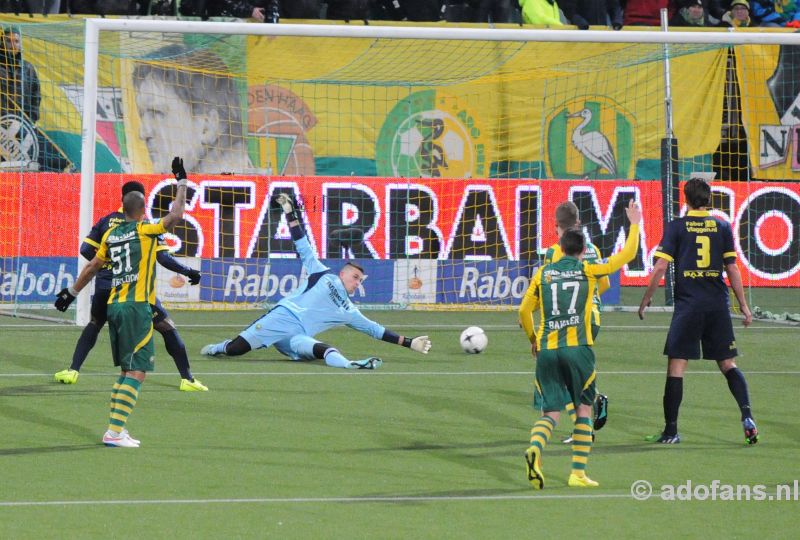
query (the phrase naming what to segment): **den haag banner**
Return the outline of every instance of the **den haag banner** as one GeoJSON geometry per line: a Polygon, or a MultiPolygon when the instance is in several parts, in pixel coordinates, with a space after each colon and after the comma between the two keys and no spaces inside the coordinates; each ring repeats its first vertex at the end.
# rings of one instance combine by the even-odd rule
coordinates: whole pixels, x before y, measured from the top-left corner
{"type": "MultiPolygon", "coordinates": [[[[256,172],[277,175],[329,175],[484,178],[496,170],[528,171],[519,176],[600,179],[642,178],[641,164],[647,162],[657,172],[664,123],[662,65],[639,53],[628,63],[617,61],[626,45],[612,44],[492,43],[444,42],[434,49],[422,40],[370,40],[360,39],[314,40],[296,37],[249,38],[201,49],[175,43],[146,51],[149,59],[119,61],[120,88],[104,88],[101,95],[115,91],[120,103],[117,129],[103,123],[100,137],[119,158],[122,170],[137,173],[168,173],[172,155],[185,155],[187,170],[208,174],[256,172]],[[463,65],[463,49],[466,45],[477,49],[468,67],[463,65]],[[607,145],[603,155],[594,146],[601,134],[607,145]]],[[[673,106],[677,138],[695,155],[711,155],[719,144],[726,52],[719,49],[673,59],[673,106]]]]}
{"type": "MultiPolygon", "coordinates": [[[[660,182],[512,180],[508,179],[419,179],[402,181],[390,178],[356,177],[277,178],[273,177],[191,175],[186,218],[168,241],[176,255],[202,260],[204,272],[231,273],[230,265],[271,261],[278,265],[296,256],[284,216],[268,203],[275,192],[290,192],[304,203],[303,217],[310,241],[322,259],[341,259],[343,246],[331,240],[332,230],[355,230],[347,255],[365,261],[434,261],[422,265],[440,278],[456,279],[469,272],[494,271],[504,264],[518,272],[530,272],[546,249],[558,240],[553,219],[555,207],[565,200],[575,201],[590,238],[607,257],[620,248],[630,230],[623,211],[631,197],[641,202],[645,217],[641,232],[641,246],[634,260],[620,273],[622,285],[643,285],[652,263],[652,255],[662,235],[663,207],[660,182]],[[215,271],[209,265],[220,263],[215,271]]],[[[751,183],[715,185],[714,213],[731,222],[745,285],[800,287],[800,183],[751,183]]],[[[10,201],[0,216],[0,257],[47,258],[63,262],[75,257],[81,239],[89,231],[78,231],[79,176],[25,173],[24,194],[19,191],[18,175],[0,174],[0,201],[10,201]],[[53,211],[52,186],[58,185],[60,211],[53,211]]],[[[153,219],[165,215],[174,196],[174,180],[160,175],[135,176],[146,185],[148,212],[153,219]]],[[[119,207],[120,186],[132,176],[111,174],[97,176],[94,220],[119,207]]],[[[414,267],[403,270],[413,279],[414,267]]]]}
{"type": "Polygon", "coordinates": [[[749,45],[745,47],[736,47],[736,63],[742,98],[743,123],[748,134],[750,161],[756,168],[755,177],[769,180],[800,179],[800,52],[796,46],[780,45],[749,45]]]}

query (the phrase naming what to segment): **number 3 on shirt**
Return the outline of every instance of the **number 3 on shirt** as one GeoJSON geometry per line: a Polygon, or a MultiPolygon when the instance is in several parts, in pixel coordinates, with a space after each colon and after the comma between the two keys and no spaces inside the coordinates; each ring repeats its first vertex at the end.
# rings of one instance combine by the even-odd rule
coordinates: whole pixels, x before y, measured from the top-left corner
{"type": "Polygon", "coordinates": [[[710,244],[710,238],[699,234],[696,238],[696,242],[698,246],[697,251],[698,256],[697,263],[697,268],[706,268],[711,265],[710,244]]]}

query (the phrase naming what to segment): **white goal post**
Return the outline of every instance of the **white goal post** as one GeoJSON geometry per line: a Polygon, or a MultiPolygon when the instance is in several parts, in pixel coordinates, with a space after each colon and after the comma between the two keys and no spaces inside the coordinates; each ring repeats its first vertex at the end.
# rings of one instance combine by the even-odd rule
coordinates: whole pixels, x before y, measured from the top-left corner
{"type": "MultiPolygon", "coordinates": [[[[96,183],[95,172],[95,154],[97,134],[97,106],[100,75],[99,71],[101,48],[101,39],[105,32],[126,33],[130,36],[162,34],[224,35],[237,36],[286,37],[290,36],[325,39],[360,39],[380,41],[427,40],[438,42],[469,42],[519,44],[537,43],[624,44],[637,44],[660,45],[668,44],[692,46],[700,50],[704,48],[720,50],[739,45],[765,46],[770,45],[800,45],[800,35],[783,33],[745,32],[700,32],[620,31],[537,30],[518,28],[494,28],[490,29],[464,28],[378,26],[265,24],[153,20],[125,19],[105,19],[89,19],[85,20],[84,80],[82,118],[82,154],[80,184],[80,209],[79,228],[82,235],[89,231],[95,218],[94,200],[96,183]]],[[[595,179],[603,179],[602,173],[608,173],[605,177],[633,180],[637,178],[636,155],[628,156],[631,166],[627,176],[623,176],[610,165],[596,167],[591,173],[595,179]]],[[[524,241],[522,227],[518,226],[515,234],[518,238],[506,238],[507,233],[497,234],[498,242],[512,247],[508,250],[509,258],[519,260],[523,258],[521,245],[524,241]]],[[[491,283],[482,281],[483,276],[477,273],[471,286],[479,299],[481,286],[494,287],[495,292],[505,286],[501,280],[508,279],[509,289],[513,286],[511,278],[503,276],[501,271],[495,274],[491,283]]],[[[462,189],[455,185],[448,188],[458,195],[460,189],[464,193],[455,199],[461,199],[459,209],[453,211],[454,219],[459,220],[463,215],[463,207],[471,194],[482,188],[472,181],[462,189]]],[[[520,200],[528,195],[540,197],[549,189],[532,184],[530,186],[514,185],[509,192],[520,200]]],[[[89,321],[90,299],[88,293],[78,297],[76,323],[83,326],[89,321]]],[[[454,247],[452,235],[448,238],[445,232],[440,237],[443,255],[433,257],[441,262],[454,247]]],[[[621,187],[615,191],[612,202],[628,193],[641,194],[636,184],[632,183],[630,188],[621,187]]],[[[484,261],[493,258],[483,252],[463,256],[464,260],[484,261]]],[[[464,179],[489,178],[490,172],[488,167],[480,175],[471,170],[464,175],[464,179]]],[[[536,214],[539,221],[534,227],[539,235],[543,237],[541,221],[552,222],[552,216],[536,214]]],[[[553,92],[564,92],[560,99],[565,103],[571,99],[575,102],[574,96],[567,96],[560,83],[552,83],[553,92]]],[[[501,207],[505,202],[491,192],[485,204],[501,207]]],[[[484,231],[474,232],[482,226],[481,216],[489,222],[482,213],[478,218],[478,225],[471,221],[472,237],[484,231]]],[[[281,178],[275,175],[281,185],[289,185],[296,181],[296,177],[289,175],[281,178]]],[[[505,220],[521,223],[519,203],[515,208],[516,215],[505,216],[505,220]]],[[[543,170],[551,180],[558,179],[559,175],[554,166],[543,170]]],[[[439,298],[448,298],[448,294],[456,295],[459,291],[445,291],[443,297],[441,290],[434,294],[434,302],[439,298]]],[[[485,124],[502,124],[509,119],[484,119],[485,124]]],[[[609,249],[619,244],[621,237],[608,238],[609,249]]],[[[606,208],[599,208],[599,216],[604,219],[608,218],[606,208]]],[[[84,267],[87,261],[78,256],[78,271],[84,267]]],[[[741,213],[748,211],[732,207],[731,215],[738,213],[741,220],[741,213]]],[[[649,248],[653,248],[659,238],[648,238],[649,248]]],[[[419,86],[428,87],[434,85],[429,80],[419,82],[419,86]]],[[[520,176],[532,178],[544,178],[532,172],[520,176]]],[[[387,224],[385,243],[389,245],[391,236],[387,224]]],[[[616,124],[616,133],[622,138],[622,124],[616,124]]],[[[424,274],[425,269],[415,266],[413,272],[416,280],[418,270],[424,274]]],[[[571,171],[574,166],[575,158],[564,166],[571,171]]],[[[397,182],[411,182],[398,173],[397,182]]],[[[409,276],[411,271],[410,266],[403,278],[410,282],[409,276]]],[[[233,258],[242,257],[237,250],[232,250],[233,258]]],[[[590,127],[591,113],[583,125],[590,127]]],[[[603,70],[605,65],[601,62],[594,69],[603,70]]],[[[424,192],[427,187],[419,185],[417,191],[424,192]]],[[[433,270],[434,279],[444,279],[433,270]]],[[[405,212],[416,211],[407,204],[405,212]]],[[[406,236],[402,239],[407,245],[411,236],[406,236]]],[[[393,185],[386,184],[385,188],[387,194],[393,185]]],[[[469,50],[465,45],[464,56],[469,55],[469,50]]],[[[641,61],[661,62],[653,58],[641,61]]],[[[442,86],[454,83],[444,80],[442,86]]],[[[554,128],[550,125],[548,133],[553,133],[554,128]]],[[[570,124],[575,134],[580,132],[570,124]]],[[[604,233],[606,224],[601,224],[601,228],[604,233]]],[[[271,59],[262,59],[266,65],[271,59]]],[[[362,192],[369,193],[369,189],[365,187],[362,192]]],[[[241,286],[241,282],[234,282],[235,286],[241,286]]],[[[251,208],[242,203],[241,208],[251,208]]],[[[475,100],[485,99],[476,95],[475,100]]],[[[255,206],[261,205],[261,201],[256,201],[255,206]]],[[[348,78],[343,84],[351,84],[348,78]]],[[[390,258],[388,254],[382,254],[386,259],[390,258]]],[[[756,277],[764,277],[754,271],[756,277]]],[[[317,234],[325,237],[324,231],[317,234]]],[[[376,249],[382,251],[384,247],[380,246],[376,249]]],[[[570,178],[580,178],[579,174],[570,178]]],[[[447,285],[457,290],[457,286],[447,285]]],[[[508,78],[514,75],[503,74],[508,78]]],[[[622,104],[620,111],[627,106],[622,104]]],[[[594,118],[595,125],[600,121],[594,118]]],[[[743,243],[750,241],[742,238],[743,243]]],[[[621,161],[621,154],[616,156],[621,161]]],[[[407,141],[401,144],[412,144],[407,141]]],[[[587,62],[591,65],[591,57],[587,62]]],[[[675,185],[667,189],[675,189],[675,185]]],[[[587,72],[592,70],[590,65],[587,72]]],[[[663,101],[659,106],[663,108],[663,101]]],[[[425,281],[424,277],[418,281],[425,281]]],[[[407,302],[414,303],[414,299],[407,302]]],[[[646,252],[643,261],[647,258],[646,252]]]]}

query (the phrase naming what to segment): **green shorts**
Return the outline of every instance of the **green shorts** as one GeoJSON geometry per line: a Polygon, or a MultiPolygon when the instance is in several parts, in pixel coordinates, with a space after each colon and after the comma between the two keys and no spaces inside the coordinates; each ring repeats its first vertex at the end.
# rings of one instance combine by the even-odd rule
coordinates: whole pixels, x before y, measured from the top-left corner
{"type": "Polygon", "coordinates": [[[566,406],[565,397],[573,402],[576,406],[580,404],[592,405],[596,394],[595,378],[596,378],[594,353],[590,346],[583,345],[563,348],[539,351],[537,359],[536,368],[536,379],[542,395],[542,410],[545,412],[560,411],[566,406]]]}
{"type": "Polygon", "coordinates": [[[107,314],[114,365],[125,371],[154,371],[154,351],[152,318],[153,314],[149,303],[128,302],[117,304],[107,304],[107,314]]]}

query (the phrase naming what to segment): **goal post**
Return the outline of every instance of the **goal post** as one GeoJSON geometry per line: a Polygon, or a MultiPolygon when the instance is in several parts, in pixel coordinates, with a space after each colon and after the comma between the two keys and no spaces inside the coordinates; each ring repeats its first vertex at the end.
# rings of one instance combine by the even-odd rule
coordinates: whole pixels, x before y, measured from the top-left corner
{"type": "MultiPolygon", "coordinates": [[[[440,309],[515,309],[547,248],[556,241],[552,214],[559,201],[575,201],[585,230],[605,258],[619,248],[627,233],[623,207],[634,196],[644,204],[645,219],[638,256],[615,280],[623,286],[644,285],[667,212],[661,187],[664,122],[663,51],[668,50],[671,66],[675,137],[682,144],[669,168],[680,183],[695,174],[716,174],[714,211],[733,223],[748,289],[800,286],[795,239],[800,237],[800,167],[793,153],[799,143],[791,114],[794,90],[774,90],[779,51],[800,44],[800,36],[786,33],[532,30],[517,28],[467,28],[227,23],[132,19],[89,19],[85,20],[78,237],[84,237],[95,220],[118,206],[120,184],[134,178],[146,184],[149,216],[156,218],[167,213],[173,190],[166,160],[185,151],[192,162],[186,218],[169,242],[178,259],[203,271],[203,282],[192,290],[178,275],[159,270],[160,288],[175,307],[237,309],[275,301],[296,289],[300,269],[283,216],[268,204],[275,192],[288,191],[304,202],[303,222],[316,252],[334,271],[346,257],[363,261],[370,278],[354,299],[364,306],[440,309]],[[120,168],[111,174],[97,163],[97,151],[113,145],[120,168]],[[119,119],[98,118],[105,100],[112,102],[119,119]],[[182,101],[187,112],[181,124],[167,118],[182,101]],[[782,111],[769,99],[776,94],[782,111]]],[[[89,295],[80,295],[75,317],[79,325],[89,321],[89,295]]],[[[685,211],[676,185],[673,200],[685,211]]]]}

